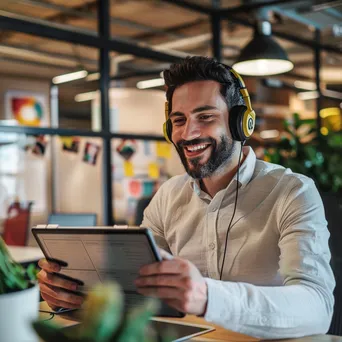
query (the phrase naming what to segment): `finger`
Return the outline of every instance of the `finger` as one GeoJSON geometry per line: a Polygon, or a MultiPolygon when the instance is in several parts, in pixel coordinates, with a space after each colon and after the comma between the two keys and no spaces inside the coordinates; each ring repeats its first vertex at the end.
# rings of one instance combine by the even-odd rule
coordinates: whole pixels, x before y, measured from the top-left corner
{"type": "Polygon", "coordinates": [[[182,274],[187,271],[187,264],[184,260],[173,258],[175,259],[163,261],[146,265],[141,268],[139,272],[139,275],[144,276],[146,276],[158,274],[182,274]]]}
{"type": "Polygon", "coordinates": [[[66,302],[74,305],[80,307],[84,300],[81,296],[75,295],[77,294],[67,292],[59,288],[48,285],[44,283],[40,283],[40,290],[42,294],[45,294],[56,299],[56,300],[66,302]]]}
{"type": "Polygon", "coordinates": [[[38,280],[44,283],[57,287],[75,291],[78,287],[77,283],[58,277],[58,275],[53,275],[55,274],[48,273],[44,270],[41,270],[37,275],[38,280]]]}
{"type": "Polygon", "coordinates": [[[155,275],[153,276],[146,276],[138,277],[135,281],[135,285],[138,287],[160,287],[164,286],[169,287],[173,287],[187,289],[188,287],[188,280],[182,276],[176,275],[155,275]]]}
{"type": "Polygon", "coordinates": [[[142,287],[137,289],[138,292],[146,296],[155,297],[162,299],[172,299],[179,298],[177,299],[183,298],[184,294],[185,293],[181,290],[177,288],[171,287],[142,287]]]}
{"type": "Polygon", "coordinates": [[[38,263],[38,266],[46,271],[51,273],[55,272],[59,272],[61,268],[59,264],[49,261],[48,261],[45,259],[40,259],[38,263]]]}
{"type": "Polygon", "coordinates": [[[55,311],[60,307],[70,309],[78,309],[79,307],[79,305],[77,305],[67,302],[62,301],[48,295],[49,294],[41,293],[42,297],[47,303],[51,309],[55,311]]]}

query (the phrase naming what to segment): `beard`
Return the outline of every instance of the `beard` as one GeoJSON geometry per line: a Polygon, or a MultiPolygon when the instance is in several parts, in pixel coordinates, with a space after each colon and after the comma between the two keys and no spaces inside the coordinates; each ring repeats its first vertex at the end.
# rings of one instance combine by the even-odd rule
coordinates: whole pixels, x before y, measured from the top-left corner
{"type": "Polygon", "coordinates": [[[176,148],[182,163],[186,171],[191,177],[195,179],[199,179],[211,177],[214,173],[218,171],[222,168],[230,163],[231,157],[234,153],[236,146],[235,142],[227,136],[222,135],[221,134],[219,144],[215,139],[211,138],[203,139],[195,139],[191,141],[186,141],[184,140],[180,141],[176,144],[176,148]],[[211,153],[209,159],[201,165],[201,160],[202,156],[196,157],[189,159],[185,156],[184,150],[184,146],[198,144],[203,143],[210,143],[211,153]],[[189,168],[191,164],[192,168],[189,168]]]}

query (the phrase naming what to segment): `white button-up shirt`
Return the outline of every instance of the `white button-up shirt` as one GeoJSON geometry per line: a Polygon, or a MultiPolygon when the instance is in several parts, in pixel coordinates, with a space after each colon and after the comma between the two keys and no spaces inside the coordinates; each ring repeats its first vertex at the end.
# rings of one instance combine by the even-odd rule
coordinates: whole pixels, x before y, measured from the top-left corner
{"type": "Polygon", "coordinates": [[[152,229],[158,245],[175,255],[189,260],[196,265],[206,280],[208,287],[208,300],[205,319],[228,329],[261,338],[283,338],[326,333],[330,324],[334,304],[333,291],[336,282],[329,264],[330,254],[328,243],[329,234],[320,196],[312,180],[283,167],[257,160],[252,148],[244,147],[246,158],[240,168],[238,198],[235,216],[229,232],[222,279],[220,281],[220,269],[222,264],[227,230],[234,208],[237,181],[236,175],[227,187],[219,192],[212,198],[200,189],[197,183],[187,174],[173,177],[162,185],[145,211],[142,226],[152,229]]]}

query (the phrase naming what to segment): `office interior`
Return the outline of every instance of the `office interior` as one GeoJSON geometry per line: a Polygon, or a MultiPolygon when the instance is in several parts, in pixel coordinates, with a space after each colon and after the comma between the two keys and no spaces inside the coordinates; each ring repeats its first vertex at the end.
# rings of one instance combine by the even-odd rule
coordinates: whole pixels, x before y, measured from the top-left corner
{"type": "MultiPolygon", "coordinates": [[[[38,224],[47,224],[52,213],[96,215],[96,225],[136,224],[137,209],[140,199],[152,197],[157,188],[170,177],[184,172],[175,149],[166,143],[163,134],[165,92],[162,71],[172,63],[189,55],[211,56],[231,66],[237,65],[246,46],[253,38],[256,31],[272,40],[286,54],[281,58],[292,64],[290,69],[272,75],[267,67],[256,74],[245,66],[240,73],[246,83],[257,118],[255,132],[247,144],[251,145],[259,158],[266,159],[265,149],[278,149],[286,133],[283,120],[293,120],[293,114],[297,112],[300,118],[315,121],[315,130],[301,132],[302,144],[309,144],[314,135],[325,137],[331,133],[342,134],[342,7],[340,1],[232,0],[125,0],[1,0],[0,8],[0,231],[4,233],[4,228],[17,202],[23,211],[29,207],[29,220],[24,230],[38,224]]],[[[326,210],[333,211],[328,227],[337,227],[341,209],[341,186],[337,192],[326,194],[326,210]]],[[[23,245],[36,246],[34,239],[26,233],[23,245]]],[[[338,239],[341,233],[336,229],[330,232],[338,239]]],[[[266,51],[254,51],[261,58],[266,51]]]]}

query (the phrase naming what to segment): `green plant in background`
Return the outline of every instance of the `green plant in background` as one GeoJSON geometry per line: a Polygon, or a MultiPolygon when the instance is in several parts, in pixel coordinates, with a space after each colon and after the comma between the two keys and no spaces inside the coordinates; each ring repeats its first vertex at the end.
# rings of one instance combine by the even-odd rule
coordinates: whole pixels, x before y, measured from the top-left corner
{"type": "MultiPolygon", "coordinates": [[[[118,284],[114,283],[96,285],[88,295],[83,307],[80,311],[80,318],[81,324],[65,329],[58,325],[49,321],[39,321],[33,323],[34,328],[40,338],[46,342],[148,342],[161,341],[160,337],[148,329],[148,325],[151,317],[157,313],[159,305],[158,301],[150,298],[146,299],[145,302],[129,311],[126,311],[124,307],[124,296],[118,284]]],[[[164,342],[172,340],[170,339],[163,339],[164,342]]]]}
{"type": "Polygon", "coordinates": [[[279,143],[273,148],[269,148],[265,150],[265,160],[278,164],[290,169],[294,172],[300,173],[312,178],[315,182],[319,190],[323,192],[342,192],[342,131],[337,132],[329,131],[327,135],[316,135],[316,121],[312,119],[302,119],[296,112],[291,120],[284,120],[284,126],[285,134],[283,134],[279,143]]]}
{"type": "Polygon", "coordinates": [[[34,264],[29,265],[27,269],[22,266],[14,261],[10,255],[4,242],[0,236],[0,295],[26,289],[32,286],[32,285],[36,279],[37,271],[34,264]]]}

